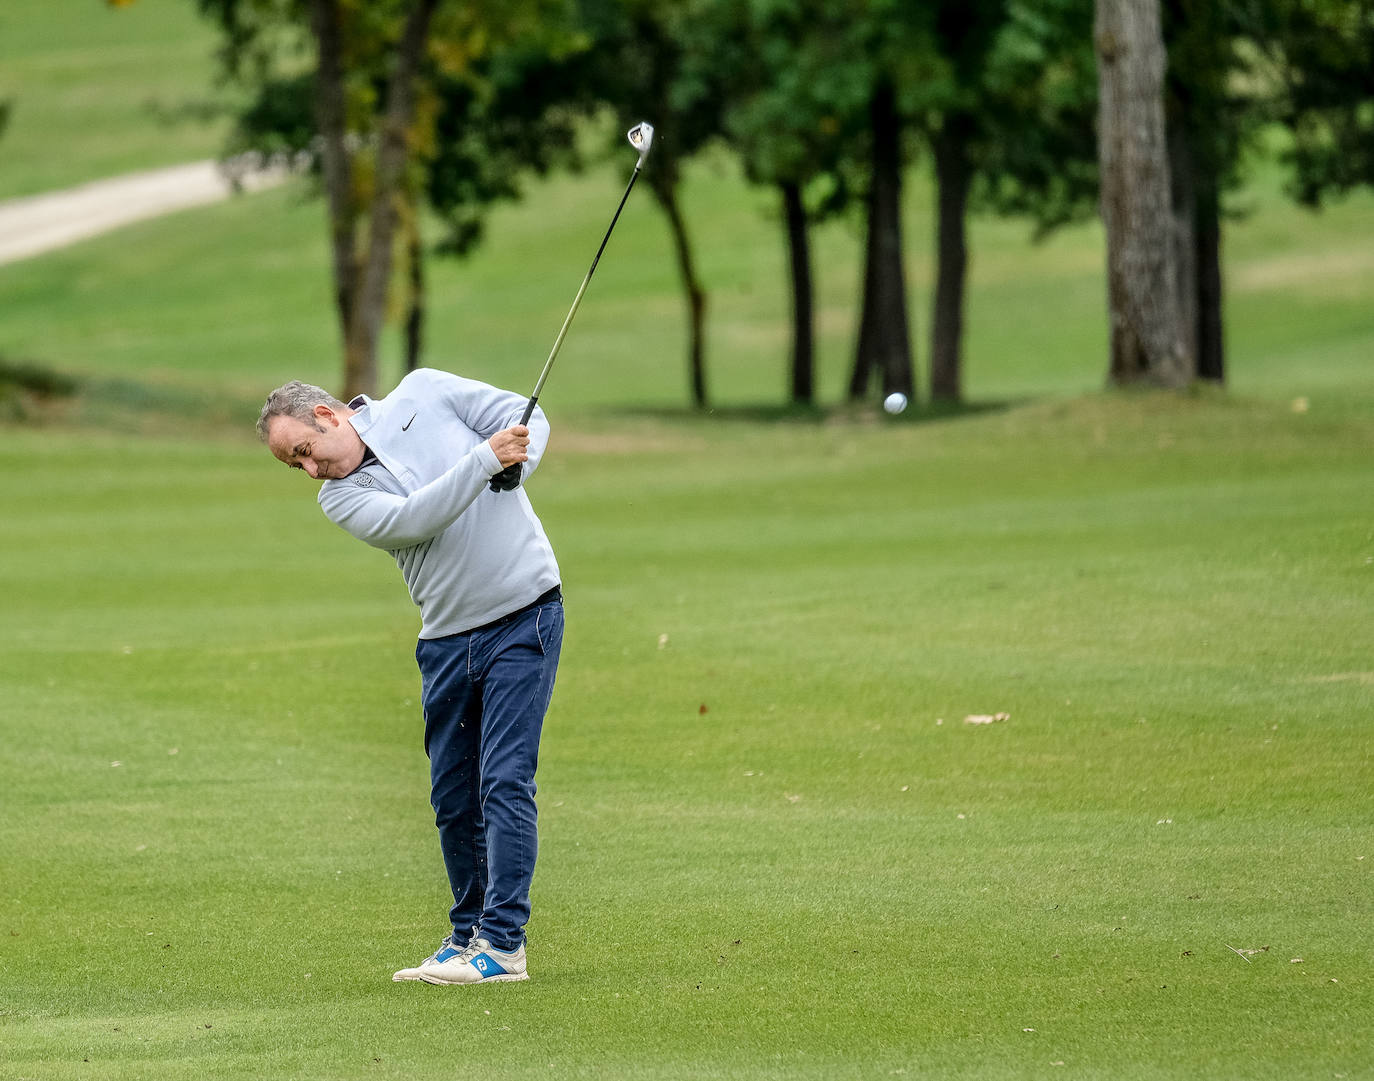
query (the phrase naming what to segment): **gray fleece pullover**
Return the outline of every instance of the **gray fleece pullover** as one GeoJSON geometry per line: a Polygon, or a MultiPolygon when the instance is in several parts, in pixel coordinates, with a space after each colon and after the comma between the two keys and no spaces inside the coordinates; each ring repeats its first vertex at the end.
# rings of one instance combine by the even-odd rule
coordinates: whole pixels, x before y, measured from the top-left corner
{"type": "MultiPolygon", "coordinates": [[[[486,439],[519,421],[526,399],[479,382],[427,368],[408,374],[389,395],[379,400],[368,399],[349,420],[376,457],[346,477],[324,481],[317,498],[327,516],[353,536],[393,554],[423,619],[419,638],[432,639],[470,630],[521,608],[561,581],[553,550],[522,486],[512,491],[492,492],[486,482],[503,467],[486,439]]],[[[547,445],[550,427],[540,409],[530,418],[529,460],[523,464],[524,481],[534,472],[547,445]]]]}

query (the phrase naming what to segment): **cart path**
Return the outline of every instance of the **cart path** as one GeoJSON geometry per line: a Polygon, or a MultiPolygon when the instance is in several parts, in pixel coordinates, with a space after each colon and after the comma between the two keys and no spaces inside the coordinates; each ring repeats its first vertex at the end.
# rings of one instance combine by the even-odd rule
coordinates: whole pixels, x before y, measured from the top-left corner
{"type": "MultiPolygon", "coordinates": [[[[234,194],[234,187],[217,162],[203,161],[112,177],[53,192],[0,202],[0,265],[14,262],[115,230],[125,225],[183,209],[219,202],[234,194]]],[[[240,190],[250,192],[273,186],[287,177],[285,169],[245,174],[239,181],[240,190]]]]}

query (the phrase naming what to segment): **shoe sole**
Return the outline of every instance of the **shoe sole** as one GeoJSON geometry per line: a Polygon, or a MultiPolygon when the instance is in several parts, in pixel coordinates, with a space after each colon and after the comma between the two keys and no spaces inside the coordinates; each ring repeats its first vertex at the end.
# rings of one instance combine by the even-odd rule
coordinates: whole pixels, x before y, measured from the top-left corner
{"type": "Polygon", "coordinates": [[[524,981],[529,979],[529,973],[522,973],[504,974],[486,977],[476,981],[447,981],[428,974],[421,974],[419,979],[427,984],[439,986],[463,986],[481,983],[510,982],[524,981]]]}
{"type": "Polygon", "coordinates": [[[392,975],[392,982],[419,982],[421,978],[418,973],[411,975],[398,972],[392,975]]]}

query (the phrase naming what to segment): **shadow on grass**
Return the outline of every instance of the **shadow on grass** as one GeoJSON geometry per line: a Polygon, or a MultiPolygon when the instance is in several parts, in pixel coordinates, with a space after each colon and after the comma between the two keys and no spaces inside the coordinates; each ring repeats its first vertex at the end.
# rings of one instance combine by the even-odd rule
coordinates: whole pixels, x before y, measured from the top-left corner
{"type": "MultiPolygon", "coordinates": [[[[219,388],[207,388],[127,379],[68,375],[48,366],[11,362],[0,356],[0,422],[34,425],[67,424],[124,431],[155,431],[192,425],[250,432],[260,407],[259,400],[245,401],[219,388]]],[[[791,403],[737,403],[698,409],[688,405],[674,406],[625,404],[593,409],[572,408],[567,412],[593,419],[633,420],[689,426],[726,424],[812,426],[881,424],[924,425],[1006,412],[1031,403],[1030,397],[966,402],[913,402],[900,414],[889,414],[873,401],[808,406],[791,403]]]]}
{"type": "Polygon", "coordinates": [[[31,420],[76,397],[80,387],[77,380],[37,364],[0,357],[0,420],[20,423],[31,420]]]}
{"type": "Polygon", "coordinates": [[[992,413],[1005,412],[1028,403],[1031,399],[1007,399],[972,402],[913,402],[901,414],[887,414],[877,402],[849,402],[833,405],[806,406],[789,403],[733,404],[706,408],[650,406],[624,406],[606,410],[607,414],[624,418],[679,422],[820,425],[840,423],[859,423],[924,424],[955,420],[992,413]]]}
{"type": "Polygon", "coordinates": [[[0,356],[0,423],[36,426],[63,424],[136,432],[173,428],[186,424],[241,428],[255,421],[258,407],[217,390],[141,382],[124,378],[98,378],[68,375],[51,367],[25,361],[20,363],[0,356]]]}

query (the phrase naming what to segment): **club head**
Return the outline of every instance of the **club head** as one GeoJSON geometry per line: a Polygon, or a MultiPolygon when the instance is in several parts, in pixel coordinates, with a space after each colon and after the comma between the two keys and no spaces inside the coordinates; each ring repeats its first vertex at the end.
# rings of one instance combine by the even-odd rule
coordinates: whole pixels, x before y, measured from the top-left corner
{"type": "Polygon", "coordinates": [[[627,138],[639,153],[639,165],[643,164],[652,144],[654,133],[654,129],[652,125],[646,122],[641,122],[627,132],[627,138]]]}

